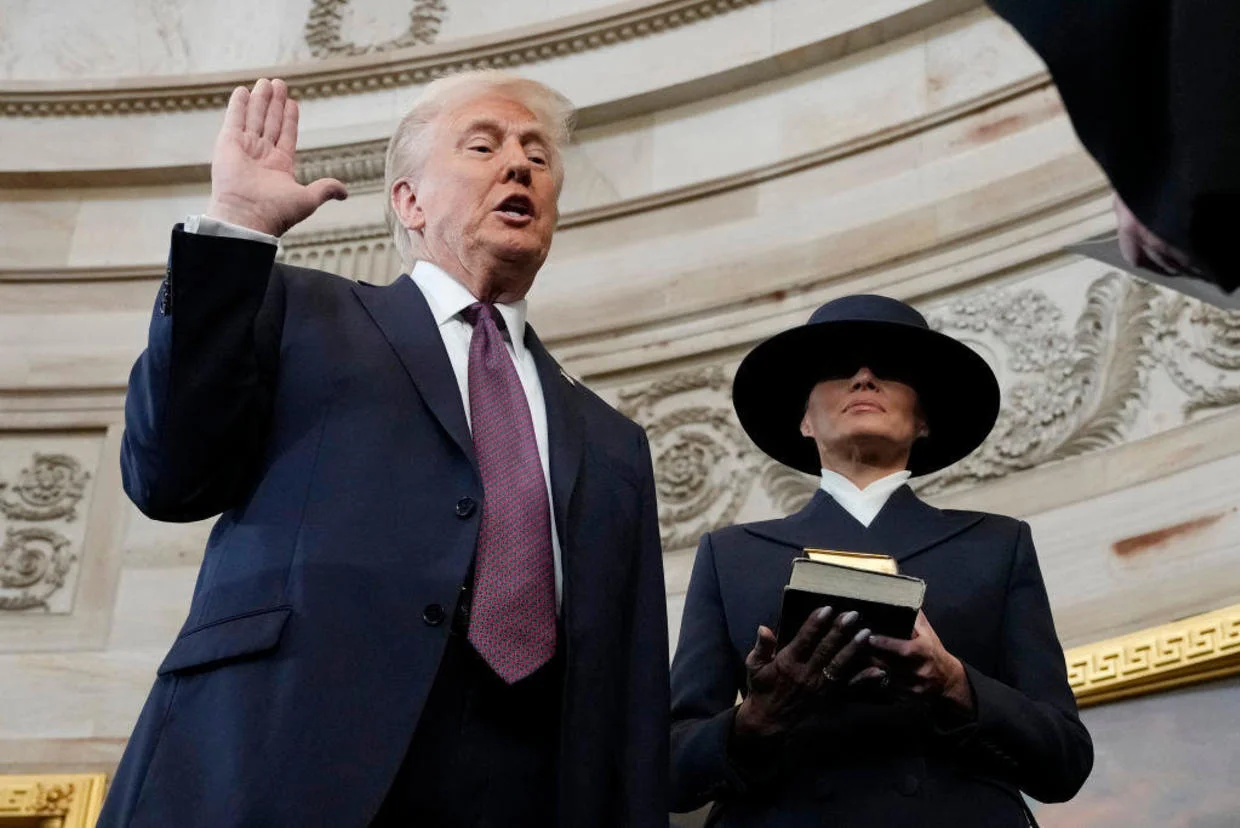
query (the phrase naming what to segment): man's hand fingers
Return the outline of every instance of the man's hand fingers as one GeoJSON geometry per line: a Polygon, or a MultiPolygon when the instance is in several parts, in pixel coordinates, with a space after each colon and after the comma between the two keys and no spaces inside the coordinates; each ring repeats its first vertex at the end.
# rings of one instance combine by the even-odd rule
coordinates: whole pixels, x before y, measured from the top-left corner
{"type": "Polygon", "coordinates": [[[853,625],[857,623],[860,617],[856,611],[849,611],[838,617],[830,629],[819,642],[807,663],[807,668],[814,672],[820,671],[827,666],[846,643],[852,632],[853,625]]]}
{"type": "Polygon", "coordinates": [[[1159,243],[1147,243],[1142,250],[1143,255],[1153,267],[1166,275],[1172,276],[1179,275],[1180,270],[1165,253],[1165,251],[1159,243]]]}
{"type": "Polygon", "coordinates": [[[276,78],[272,83],[272,95],[266,111],[262,135],[274,145],[278,143],[284,120],[284,112],[287,100],[288,90],[285,82],[276,78]]]}
{"type": "Polygon", "coordinates": [[[323,178],[310,183],[307,188],[314,199],[316,207],[321,205],[329,200],[345,200],[348,195],[347,189],[343,183],[336,179],[330,178],[323,178]]]}
{"type": "Polygon", "coordinates": [[[244,130],[247,108],[250,96],[249,90],[242,86],[234,89],[230,97],[225,116],[224,123],[224,129],[244,130]]]}
{"type": "Polygon", "coordinates": [[[277,147],[289,155],[294,155],[297,143],[299,126],[299,105],[296,100],[287,99],[284,107],[282,124],[277,147]]]}
{"type": "Polygon", "coordinates": [[[271,82],[264,78],[257,81],[250,96],[246,113],[245,131],[257,136],[261,136],[268,106],[271,100],[272,92],[271,82]]]}
{"type": "Polygon", "coordinates": [[[812,612],[785,649],[789,657],[797,661],[805,661],[809,659],[820,640],[829,627],[834,616],[834,610],[830,607],[823,607],[812,612]]]}

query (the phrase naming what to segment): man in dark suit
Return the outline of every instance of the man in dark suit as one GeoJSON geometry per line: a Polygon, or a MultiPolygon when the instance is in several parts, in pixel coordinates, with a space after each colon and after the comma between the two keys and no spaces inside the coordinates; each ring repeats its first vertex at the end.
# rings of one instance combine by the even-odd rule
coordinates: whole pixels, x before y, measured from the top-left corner
{"type": "Polygon", "coordinates": [[[688,811],[715,802],[708,824],[723,826],[1024,826],[1028,815],[1020,791],[1044,801],[1066,800],[1081,787],[1092,765],[1092,743],[1077,714],[1027,524],[998,515],[940,511],[920,501],[905,482],[955,462],[980,445],[996,419],[999,397],[997,382],[985,362],[962,343],[928,329],[923,316],[900,301],[857,295],[826,304],[804,325],[763,342],[744,360],[735,378],[734,401],[741,423],[760,448],[783,464],[822,476],[822,488],[802,511],[788,518],[727,528],[704,536],[694,563],[673,670],[672,797],[674,811],[688,811]],[[825,608],[811,615],[787,646],[777,649],[774,631],[792,562],[808,548],[887,554],[928,585],[923,610],[908,641],[871,635],[864,617],[825,608]]]}
{"type": "Polygon", "coordinates": [[[1234,237],[1240,222],[1240,62],[1234,53],[1240,38],[1240,5],[1233,0],[987,0],[993,9],[1016,28],[1048,65],[1081,142],[1105,171],[1118,195],[1116,209],[1120,246],[1129,263],[1170,274],[1203,277],[1229,292],[1240,286],[1240,269],[1234,237]]]}
{"type": "Polygon", "coordinates": [[[214,153],[210,207],[173,232],[169,264],[144,351],[131,374],[122,461],[126,491],[143,512],[158,520],[193,521],[222,512],[209,541],[187,621],[164,662],[117,772],[100,826],[644,826],[666,824],[667,651],[664,590],[651,463],[645,433],[561,371],[525,320],[525,295],[548,252],[556,220],[571,106],[540,84],[492,72],[455,76],[429,86],[391,140],[387,173],[395,237],[413,270],[384,288],[275,263],[276,237],[345,189],[329,179],[302,186],[293,178],[298,109],[279,80],[235,91],[214,153]]]}

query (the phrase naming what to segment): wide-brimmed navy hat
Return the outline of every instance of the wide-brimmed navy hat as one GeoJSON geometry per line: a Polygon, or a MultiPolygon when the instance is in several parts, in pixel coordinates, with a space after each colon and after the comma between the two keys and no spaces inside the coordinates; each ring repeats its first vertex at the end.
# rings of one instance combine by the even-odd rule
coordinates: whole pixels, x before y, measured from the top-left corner
{"type": "Polygon", "coordinates": [[[881,379],[898,380],[915,389],[930,432],[913,445],[908,468],[915,476],[931,473],[959,461],[980,446],[994,426],[999,411],[1000,393],[997,379],[985,360],[964,343],[931,329],[919,311],[895,299],[874,295],[853,295],[834,300],[817,309],[806,324],[771,337],[754,348],[740,364],[733,384],[733,402],[741,425],[759,448],[777,461],[807,473],[818,475],[822,465],[814,440],[799,433],[810,392],[821,380],[851,376],[864,365],[881,379]]]}

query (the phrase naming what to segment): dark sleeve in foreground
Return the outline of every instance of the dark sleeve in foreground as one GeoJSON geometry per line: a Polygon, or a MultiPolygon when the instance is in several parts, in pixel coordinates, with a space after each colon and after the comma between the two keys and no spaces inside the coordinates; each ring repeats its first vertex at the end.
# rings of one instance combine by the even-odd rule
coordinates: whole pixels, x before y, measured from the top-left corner
{"type": "Polygon", "coordinates": [[[1240,42],[1240,3],[1231,0],[988,0],[991,7],[1014,27],[1047,64],[1079,138],[1136,216],[1160,237],[1195,256],[1211,270],[1210,278],[1229,292],[1240,286],[1240,267],[1232,238],[1240,219],[1240,62],[1235,59],[1236,44],[1240,42]]]}
{"type": "Polygon", "coordinates": [[[1051,612],[1028,525],[1022,522],[1017,539],[1002,626],[1002,652],[999,675],[992,678],[965,664],[976,705],[974,720],[947,734],[974,765],[1013,783],[1034,798],[1044,802],[1066,801],[1076,794],[1087,778],[1093,765],[1093,743],[1078,715],[1075,699],[1069,685],[1063,651],[1055,631],[1051,612]]]}
{"type": "Polygon", "coordinates": [[[744,680],[733,662],[733,648],[730,640],[719,587],[711,536],[706,534],[699,545],[689,585],[677,649],[672,669],[672,712],[671,749],[672,811],[690,812],[711,801],[748,790],[756,781],[737,763],[732,731],[737,695],[744,680]]]}
{"type": "Polygon", "coordinates": [[[627,696],[629,731],[626,743],[628,749],[623,770],[629,814],[623,824],[634,826],[666,826],[668,822],[667,772],[669,727],[668,722],[669,698],[666,592],[653,470],[648,441],[644,432],[639,430],[638,463],[642,478],[639,533],[629,634],[630,647],[627,657],[628,692],[627,696]]]}
{"type": "Polygon", "coordinates": [[[206,518],[233,507],[243,497],[260,456],[270,421],[273,379],[282,324],[284,302],[282,281],[272,275],[276,246],[263,243],[185,233],[179,227],[173,230],[167,275],[151,320],[147,346],[132,369],[125,406],[125,431],[120,452],[124,490],[143,513],[160,521],[191,521],[206,518]]]}

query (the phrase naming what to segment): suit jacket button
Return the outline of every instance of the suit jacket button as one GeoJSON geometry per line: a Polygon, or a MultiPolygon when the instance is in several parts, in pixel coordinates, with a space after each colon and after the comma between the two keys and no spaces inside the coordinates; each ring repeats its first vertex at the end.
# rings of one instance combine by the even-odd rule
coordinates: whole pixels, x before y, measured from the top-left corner
{"type": "Polygon", "coordinates": [[[472,498],[467,496],[461,498],[457,503],[455,509],[455,514],[460,518],[464,519],[472,515],[476,508],[476,501],[472,498]]]}
{"type": "Polygon", "coordinates": [[[429,626],[435,627],[441,625],[444,621],[446,617],[446,613],[443,607],[438,604],[429,604],[424,609],[423,616],[423,621],[429,626]]]}

